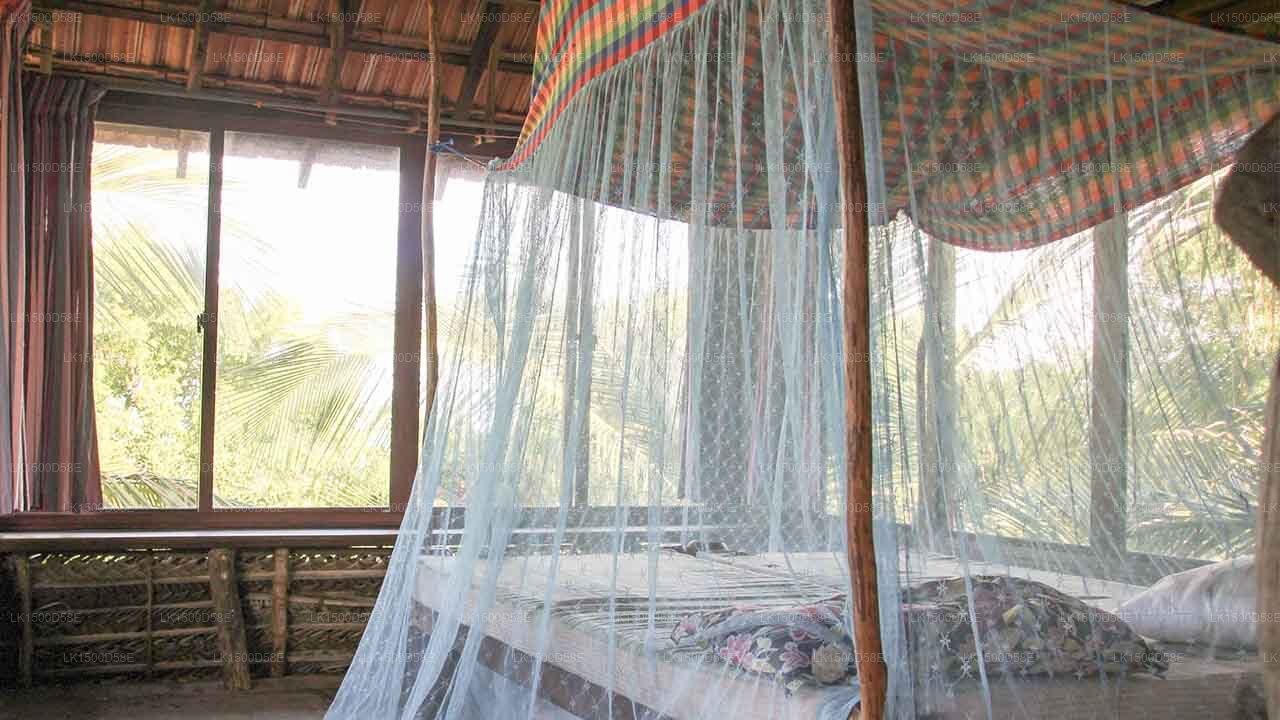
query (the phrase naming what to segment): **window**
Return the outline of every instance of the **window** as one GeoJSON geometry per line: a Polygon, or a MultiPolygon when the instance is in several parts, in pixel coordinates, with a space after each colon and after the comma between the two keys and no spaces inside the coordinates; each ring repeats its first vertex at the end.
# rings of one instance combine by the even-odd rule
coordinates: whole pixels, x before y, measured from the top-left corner
{"type": "Polygon", "coordinates": [[[421,188],[422,143],[376,144],[233,130],[175,129],[99,121],[93,159],[95,310],[95,398],[105,508],[111,510],[255,511],[253,526],[263,510],[385,510],[407,499],[418,442],[421,323],[420,209],[413,192],[421,188]]]}
{"type": "Polygon", "coordinates": [[[398,165],[398,150],[392,148],[228,132],[223,173],[217,367],[217,403],[214,486],[214,505],[256,507],[385,507],[389,504],[390,432],[394,346],[398,165]]]}
{"type": "Polygon", "coordinates": [[[195,317],[202,311],[205,291],[209,142],[208,133],[98,123],[92,169],[95,299],[94,328],[95,398],[104,505],[109,508],[197,508],[200,461],[201,341],[195,330],[195,317]]]}

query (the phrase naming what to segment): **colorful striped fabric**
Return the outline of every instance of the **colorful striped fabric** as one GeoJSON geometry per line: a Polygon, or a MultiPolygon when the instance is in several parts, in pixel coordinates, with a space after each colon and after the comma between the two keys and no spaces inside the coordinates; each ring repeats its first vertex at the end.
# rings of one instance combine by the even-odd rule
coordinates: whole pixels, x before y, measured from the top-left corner
{"type": "Polygon", "coordinates": [[[516,153],[503,168],[508,169],[518,166],[531,154],[580,90],[588,83],[641,51],[712,0],[550,0],[543,5],[538,28],[537,48],[534,60],[532,98],[516,153]]]}
{"type": "Polygon", "coordinates": [[[983,249],[1014,249],[1039,245],[1080,231],[1167,194],[1229,163],[1238,147],[1280,107],[1280,47],[1185,24],[1118,4],[1093,0],[981,3],[946,8],[942,27],[917,21],[924,13],[938,12],[934,2],[877,2],[877,46],[887,199],[891,210],[902,209],[930,233],[955,244],[983,249]],[[909,184],[915,187],[915,202],[912,208],[909,184]],[[982,22],[964,22],[980,14],[982,22]]]}
{"type": "MultiPolygon", "coordinates": [[[[903,210],[929,234],[960,246],[1000,250],[1030,247],[1073,234],[1172,191],[1228,163],[1246,137],[1280,107],[1280,48],[1265,42],[1188,25],[1105,0],[987,0],[979,3],[929,0],[872,0],[876,29],[874,65],[877,76],[886,209],[890,217],[903,210]]],[[[541,18],[531,106],[516,153],[500,169],[515,169],[527,162],[584,90],[607,72],[659,43],[688,43],[669,32],[700,9],[717,12],[712,6],[739,0],[549,0],[541,18]]],[[[727,154],[733,150],[721,125],[716,147],[711,222],[739,215],[748,227],[771,227],[764,169],[727,154]],[[745,197],[739,206],[735,194],[740,180],[745,197]]],[[[671,141],[671,210],[678,218],[689,206],[689,163],[693,133],[692,92],[683,92],[691,106],[677,109],[671,141]]],[[[751,39],[733,70],[743,75],[746,95],[741,128],[760,145],[764,85],[759,41],[751,39]]],[[[805,137],[796,102],[783,102],[783,130],[788,159],[804,166],[805,137]]],[[[786,223],[812,222],[812,167],[809,177],[787,189],[790,196],[810,199],[789,209],[786,223]]],[[[627,198],[626,188],[614,185],[603,199],[627,198]]],[[[626,118],[621,125],[636,126],[638,119],[626,118]]],[[[614,169],[628,165],[615,157],[614,169]]]]}

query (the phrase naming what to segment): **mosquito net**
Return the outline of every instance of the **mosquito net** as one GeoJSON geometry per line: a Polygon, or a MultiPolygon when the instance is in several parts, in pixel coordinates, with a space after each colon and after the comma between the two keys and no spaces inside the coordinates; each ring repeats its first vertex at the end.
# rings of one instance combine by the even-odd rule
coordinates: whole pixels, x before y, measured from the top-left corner
{"type": "Polygon", "coordinates": [[[873,385],[874,510],[882,637],[891,717],[1224,717],[1257,670],[1249,620],[1257,457],[1270,355],[1280,340],[1275,294],[1210,222],[1217,183],[1241,144],[1280,104],[1275,50],[1105,2],[862,2],[856,57],[832,57],[825,0],[690,0],[641,3],[553,0],[543,3],[531,109],[516,156],[487,173],[481,220],[470,247],[458,298],[442,298],[440,388],[425,431],[416,484],[375,611],[328,718],[846,718],[860,696],[849,624],[844,380],[846,367],[870,368],[873,385]],[[841,346],[843,249],[831,67],[844,61],[859,65],[872,232],[870,357],[846,358],[841,346]]]}

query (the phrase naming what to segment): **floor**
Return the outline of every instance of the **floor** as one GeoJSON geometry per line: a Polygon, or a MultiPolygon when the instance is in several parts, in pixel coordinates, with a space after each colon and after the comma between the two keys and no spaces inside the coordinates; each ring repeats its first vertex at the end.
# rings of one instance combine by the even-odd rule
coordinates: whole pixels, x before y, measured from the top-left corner
{"type": "Polygon", "coordinates": [[[197,720],[321,720],[335,691],[337,682],[262,684],[247,692],[229,692],[212,683],[175,685],[160,683],[137,683],[110,685],[82,685],[65,688],[41,688],[23,691],[0,691],[0,720],[197,720]]]}

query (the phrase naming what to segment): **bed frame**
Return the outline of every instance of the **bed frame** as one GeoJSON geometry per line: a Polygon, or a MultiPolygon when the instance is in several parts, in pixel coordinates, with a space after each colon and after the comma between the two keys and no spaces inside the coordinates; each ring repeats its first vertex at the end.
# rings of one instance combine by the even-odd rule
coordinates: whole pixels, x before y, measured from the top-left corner
{"type": "MultiPolygon", "coordinates": [[[[679,615],[739,603],[784,607],[843,593],[843,558],[829,553],[736,555],[701,553],[696,557],[664,549],[654,565],[647,553],[620,556],[616,565],[612,554],[567,555],[559,557],[558,581],[549,603],[549,638],[540,683],[541,695],[579,717],[596,718],[621,717],[677,719],[697,714],[698,709],[676,704],[674,698],[695,699],[717,709],[716,716],[746,719],[791,718],[811,720],[831,696],[816,687],[787,696],[779,684],[760,676],[733,671],[699,650],[675,647],[668,637],[679,615]],[[659,601],[651,617],[647,603],[651,587],[659,601]],[[616,623],[609,627],[611,595],[616,623]]],[[[990,677],[993,718],[1148,718],[1165,720],[1233,717],[1237,694],[1260,685],[1257,655],[1206,657],[1203,649],[1166,646],[1172,668],[1165,679],[1139,675],[1111,678],[1062,679],[990,677]]],[[[481,659],[492,668],[528,686],[538,643],[536,633],[548,602],[529,591],[544,588],[550,558],[545,555],[507,557],[500,574],[497,599],[488,616],[481,659]]],[[[1111,610],[1145,588],[1119,582],[987,562],[969,562],[970,574],[1011,574],[1047,583],[1102,609],[1111,610]]],[[[952,694],[915,698],[918,716],[935,718],[987,718],[986,695],[976,679],[952,694]]],[[[415,629],[427,634],[442,590],[449,584],[452,556],[423,557],[415,595],[419,611],[415,629]]],[[[910,582],[962,574],[962,562],[955,557],[937,556],[904,558],[903,570],[910,582]]],[[[473,624],[474,591],[464,623],[473,624]]]]}

